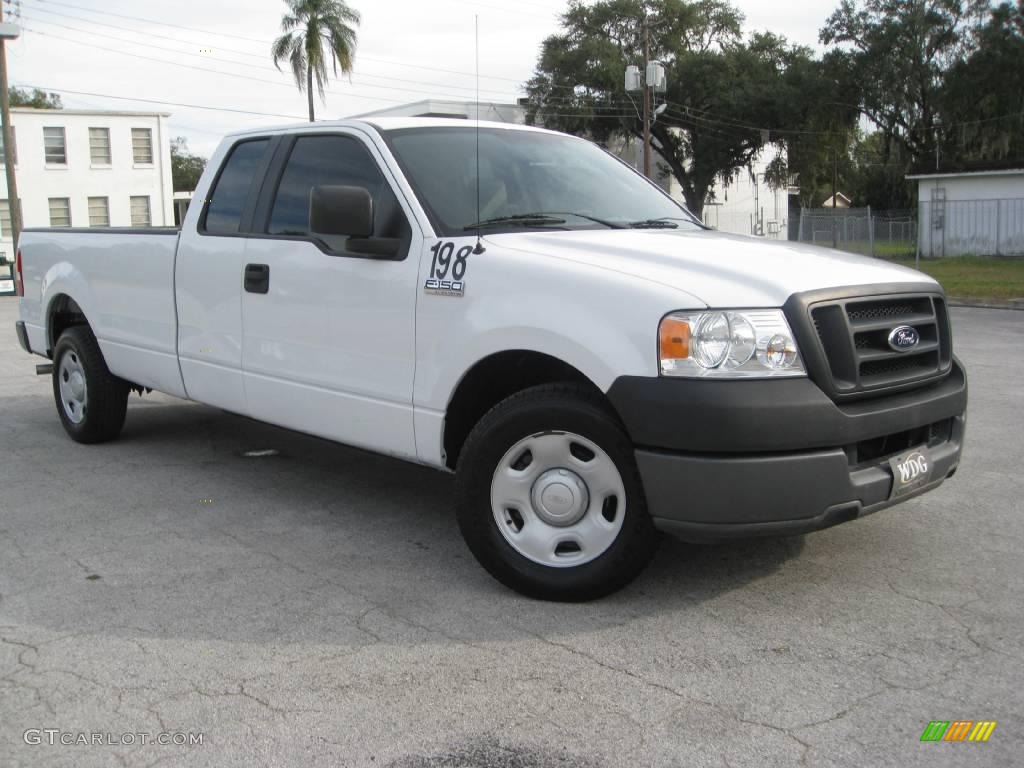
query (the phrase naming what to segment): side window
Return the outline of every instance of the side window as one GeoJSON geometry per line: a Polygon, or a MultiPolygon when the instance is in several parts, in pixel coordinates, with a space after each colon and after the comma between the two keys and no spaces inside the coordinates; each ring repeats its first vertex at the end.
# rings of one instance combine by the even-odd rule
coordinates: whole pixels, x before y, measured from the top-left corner
{"type": "Polygon", "coordinates": [[[410,231],[408,222],[394,194],[370,153],[357,139],[338,135],[303,136],[296,140],[281,178],[271,212],[267,233],[281,235],[308,235],[310,194],[313,187],[323,185],[345,185],[366,187],[371,194],[374,204],[375,237],[396,238],[408,242],[410,231]]]}
{"type": "Polygon", "coordinates": [[[242,214],[256,171],[269,145],[269,140],[261,139],[240,143],[233,148],[215,184],[209,199],[202,231],[211,234],[233,234],[239,231],[242,214]]]}

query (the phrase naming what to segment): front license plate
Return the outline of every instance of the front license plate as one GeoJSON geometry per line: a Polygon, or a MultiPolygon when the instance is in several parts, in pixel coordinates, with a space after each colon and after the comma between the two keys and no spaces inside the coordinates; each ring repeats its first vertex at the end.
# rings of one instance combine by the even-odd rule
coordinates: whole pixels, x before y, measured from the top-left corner
{"type": "Polygon", "coordinates": [[[893,475],[893,483],[890,498],[896,498],[907,494],[927,484],[930,480],[932,472],[932,461],[927,446],[921,446],[894,457],[889,460],[893,475]]]}

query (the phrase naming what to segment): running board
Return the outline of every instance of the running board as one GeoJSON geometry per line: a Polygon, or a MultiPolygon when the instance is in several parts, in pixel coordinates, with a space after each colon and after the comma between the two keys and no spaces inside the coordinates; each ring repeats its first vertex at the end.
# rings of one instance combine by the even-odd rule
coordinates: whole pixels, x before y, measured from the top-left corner
{"type": "Polygon", "coordinates": [[[48,375],[52,374],[53,368],[53,363],[43,364],[36,365],[36,375],[48,375]]]}

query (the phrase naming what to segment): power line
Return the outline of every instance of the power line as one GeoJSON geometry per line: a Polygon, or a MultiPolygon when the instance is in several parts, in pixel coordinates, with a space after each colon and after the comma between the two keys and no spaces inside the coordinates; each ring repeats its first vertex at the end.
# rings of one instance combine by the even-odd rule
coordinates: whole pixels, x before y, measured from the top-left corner
{"type": "MultiPolygon", "coordinates": [[[[112,16],[159,26],[196,32],[207,36],[211,35],[231,38],[267,46],[267,40],[178,24],[135,16],[114,13],[109,11],[101,11],[56,0],[38,0],[44,4],[61,6],[106,17],[112,16]]],[[[427,65],[409,63],[361,55],[360,59],[396,66],[454,74],[470,77],[476,77],[472,72],[440,68],[427,65]]],[[[480,78],[520,83],[518,79],[499,76],[486,75],[481,73],[480,78]]],[[[224,51],[252,57],[263,58],[256,54],[230,49],[223,49],[224,51]]],[[[104,26],[113,26],[106,22],[100,22],[72,16],[73,19],[104,26]]],[[[121,27],[115,27],[138,34],[148,34],[159,37],[167,37],[154,33],[144,33],[138,30],[121,27]]],[[[62,16],[67,15],[37,7],[35,10],[62,16]]]]}
{"type": "Polygon", "coordinates": [[[18,87],[34,89],[61,94],[113,99],[124,101],[132,101],[157,104],[165,106],[172,106],[213,111],[243,114],[257,116],[276,117],[299,120],[307,120],[306,116],[255,111],[228,107],[217,107],[138,97],[134,96],[130,97],[91,92],[86,92],[61,88],[23,83],[18,87]]]}
{"type": "MultiPolygon", "coordinates": [[[[712,119],[695,115],[691,117],[711,123],[746,129],[752,131],[766,131],[772,134],[798,135],[837,136],[846,135],[841,131],[813,131],[797,129],[777,128],[764,128],[736,122],[732,122],[710,111],[673,102],[666,102],[671,106],[683,109],[687,112],[699,112],[720,119],[712,119]]],[[[1020,117],[1024,114],[1024,110],[995,117],[973,120],[959,121],[938,126],[941,130],[950,129],[961,126],[970,125],[1020,117]]]]}
{"type": "MultiPolygon", "coordinates": [[[[122,96],[92,92],[88,92],[21,82],[17,87],[39,90],[61,94],[147,103],[185,108],[259,116],[274,117],[305,121],[307,117],[298,115],[264,112],[228,107],[218,107],[131,96],[122,96]]],[[[549,113],[553,117],[593,117],[597,119],[612,119],[616,120],[629,116],[625,114],[593,116],[584,114],[560,113],[549,113]]],[[[489,102],[482,102],[481,106],[497,106],[489,102]]]]}
{"type": "MultiPolygon", "coordinates": [[[[198,55],[194,51],[189,52],[157,45],[147,42],[138,42],[113,35],[63,24],[45,19],[40,19],[24,15],[24,19],[31,22],[37,22],[88,35],[102,37],[123,43],[151,48],[179,54],[198,55]]],[[[472,92],[473,88],[462,86],[360,73],[357,77],[441,87],[472,92]]],[[[201,58],[242,67],[249,67],[257,70],[274,72],[279,71],[271,66],[263,66],[211,56],[201,55],[201,58]]],[[[508,97],[508,92],[489,89],[483,89],[489,94],[500,94],[502,99],[508,97]]],[[[415,89],[401,88],[390,89],[418,93],[435,93],[415,89]]],[[[82,19],[81,21],[102,26],[112,26],[82,19]]],[[[380,88],[390,88],[370,83],[364,83],[368,86],[380,88]]],[[[156,35],[161,38],[174,39],[168,36],[156,35]]],[[[266,61],[266,57],[251,56],[266,61]]],[[[132,31],[122,27],[112,28],[132,31]]]]}
{"type": "MultiPolygon", "coordinates": [[[[736,130],[752,133],[768,134],[777,136],[796,135],[823,136],[843,136],[846,132],[838,131],[815,131],[798,129],[761,127],[724,118],[710,111],[670,101],[664,102],[675,109],[666,113],[670,116],[708,131],[715,126],[719,133],[732,135],[738,137],[746,137],[747,133],[740,133],[736,130]]],[[[597,97],[595,101],[588,103],[585,98],[561,97],[548,97],[542,101],[540,105],[553,104],[560,106],[591,106],[598,109],[607,104],[616,107],[627,105],[622,99],[615,95],[607,97],[597,97]]],[[[1024,116],[1024,110],[994,117],[943,124],[939,126],[942,131],[968,125],[973,125],[1017,118],[1024,116]]]]}
{"type": "Polygon", "coordinates": [[[259,43],[265,45],[267,41],[240,35],[187,26],[135,16],[115,13],[107,10],[101,11],[56,0],[39,0],[41,3],[66,7],[89,13],[105,16],[109,16],[165,26],[189,31],[193,31],[208,35],[213,35],[259,43]]]}
{"type": "MultiPolygon", "coordinates": [[[[187,64],[111,48],[103,48],[102,51],[172,66],[247,80],[291,89],[295,86],[288,83],[210,68],[187,64]]],[[[407,98],[398,99],[381,96],[369,95],[325,89],[325,93],[344,97],[375,101],[381,101],[400,104],[409,102],[407,98]]],[[[26,26],[24,29],[35,34],[53,38],[95,49],[95,47],[83,41],[47,32],[43,32],[26,26]]],[[[377,86],[368,84],[368,87],[376,88],[385,90],[424,93],[437,96],[446,96],[433,91],[423,91],[412,89],[377,86]]],[[[465,99],[465,95],[447,94],[448,98],[465,99]]]]}

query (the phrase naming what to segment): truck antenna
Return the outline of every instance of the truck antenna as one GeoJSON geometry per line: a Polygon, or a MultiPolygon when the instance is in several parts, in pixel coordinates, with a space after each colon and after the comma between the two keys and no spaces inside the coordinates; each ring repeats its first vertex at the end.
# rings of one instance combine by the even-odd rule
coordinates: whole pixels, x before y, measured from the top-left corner
{"type": "Polygon", "coordinates": [[[475,17],[475,64],[476,86],[476,198],[477,241],[473,253],[478,255],[486,250],[482,244],[481,221],[480,166],[480,108],[479,85],[479,17],[478,13],[475,17]]]}

